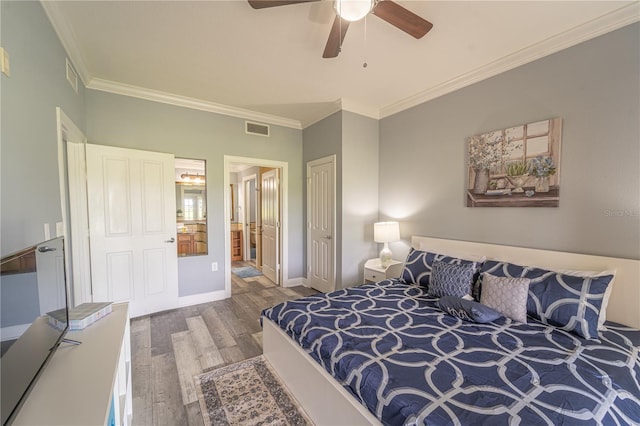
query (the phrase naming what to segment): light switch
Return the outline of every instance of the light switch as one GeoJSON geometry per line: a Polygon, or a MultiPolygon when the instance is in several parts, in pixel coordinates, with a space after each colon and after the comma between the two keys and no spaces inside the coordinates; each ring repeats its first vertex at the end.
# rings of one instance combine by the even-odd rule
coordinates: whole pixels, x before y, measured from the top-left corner
{"type": "Polygon", "coordinates": [[[64,236],[64,229],[63,222],[57,222],[56,225],[56,237],[64,236]]]}
{"type": "Polygon", "coordinates": [[[0,47],[0,59],[1,71],[8,77],[10,77],[10,68],[9,55],[7,51],[3,48],[0,47]]]}

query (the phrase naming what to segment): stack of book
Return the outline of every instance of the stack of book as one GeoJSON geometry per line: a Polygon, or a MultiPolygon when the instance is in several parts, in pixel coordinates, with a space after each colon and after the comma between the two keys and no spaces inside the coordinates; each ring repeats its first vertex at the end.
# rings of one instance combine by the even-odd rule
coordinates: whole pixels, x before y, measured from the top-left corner
{"type": "MultiPolygon", "coordinates": [[[[101,318],[112,312],[112,302],[105,302],[103,303],[85,303],[69,310],[69,331],[81,330],[92,324],[101,318]]],[[[49,317],[49,324],[57,328],[64,328],[66,324],[65,321],[65,314],[64,309],[57,310],[47,313],[49,317]]]]}

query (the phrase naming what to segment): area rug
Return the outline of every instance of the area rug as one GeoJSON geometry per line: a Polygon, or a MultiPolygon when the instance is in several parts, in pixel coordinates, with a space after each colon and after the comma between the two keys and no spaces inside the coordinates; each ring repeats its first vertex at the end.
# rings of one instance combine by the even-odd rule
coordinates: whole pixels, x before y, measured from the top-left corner
{"type": "Polygon", "coordinates": [[[262,272],[253,267],[249,266],[246,266],[242,267],[232,268],[232,273],[233,273],[241,278],[245,278],[259,276],[263,275],[262,272]]]}
{"type": "Polygon", "coordinates": [[[203,416],[205,426],[220,425],[301,425],[314,425],[305,413],[271,370],[263,355],[217,369],[200,375],[196,377],[196,391],[203,416]]]}

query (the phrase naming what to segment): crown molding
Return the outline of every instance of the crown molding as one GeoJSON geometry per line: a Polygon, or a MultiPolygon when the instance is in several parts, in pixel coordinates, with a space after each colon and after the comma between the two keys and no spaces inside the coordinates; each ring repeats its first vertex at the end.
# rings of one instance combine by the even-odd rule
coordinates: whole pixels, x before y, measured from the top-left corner
{"type": "Polygon", "coordinates": [[[338,99],[330,103],[327,107],[322,109],[322,110],[317,112],[312,120],[303,121],[302,126],[303,129],[311,126],[321,121],[335,113],[340,111],[343,109],[342,104],[342,99],[338,99]]]}
{"type": "Polygon", "coordinates": [[[51,24],[68,56],[70,61],[79,75],[81,80],[86,87],[92,78],[90,73],[77,44],[75,34],[63,16],[59,9],[57,2],[53,1],[41,0],[40,2],[51,24]]]}
{"type": "Polygon", "coordinates": [[[347,111],[370,118],[378,120],[380,119],[380,111],[378,108],[367,105],[348,99],[343,98],[341,101],[343,110],[347,111]]]}
{"type": "Polygon", "coordinates": [[[86,87],[90,89],[157,102],[182,107],[225,115],[240,118],[296,129],[302,129],[301,121],[261,113],[253,111],[215,103],[145,88],[96,78],[93,78],[86,87]]]}
{"type": "Polygon", "coordinates": [[[399,101],[383,107],[380,111],[379,118],[384,118],[449,93],[552,54],[607,33],[631,24],[640,21],[640,2],[634,2],[621,8],[564,32],[551,37],[471,71],[399,101]]]}

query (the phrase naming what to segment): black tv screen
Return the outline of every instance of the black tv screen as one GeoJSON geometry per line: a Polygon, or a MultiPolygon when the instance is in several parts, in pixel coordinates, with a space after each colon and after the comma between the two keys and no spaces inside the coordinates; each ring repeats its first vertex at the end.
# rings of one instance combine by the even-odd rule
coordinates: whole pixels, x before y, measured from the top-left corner
{"type": "Polygon", "coordinates": [[[1,384],[1,404],[0,409],[3,426],[11,423],[38,376],[57,347],[68,329],[68,313],[63,238],[59,237],[25,249],[1,259],[0,276],[1,308],[0,312],[1,340],[0,378],[1,384]],[[56,311],[55,318],[46,314],[56,311]]]}

